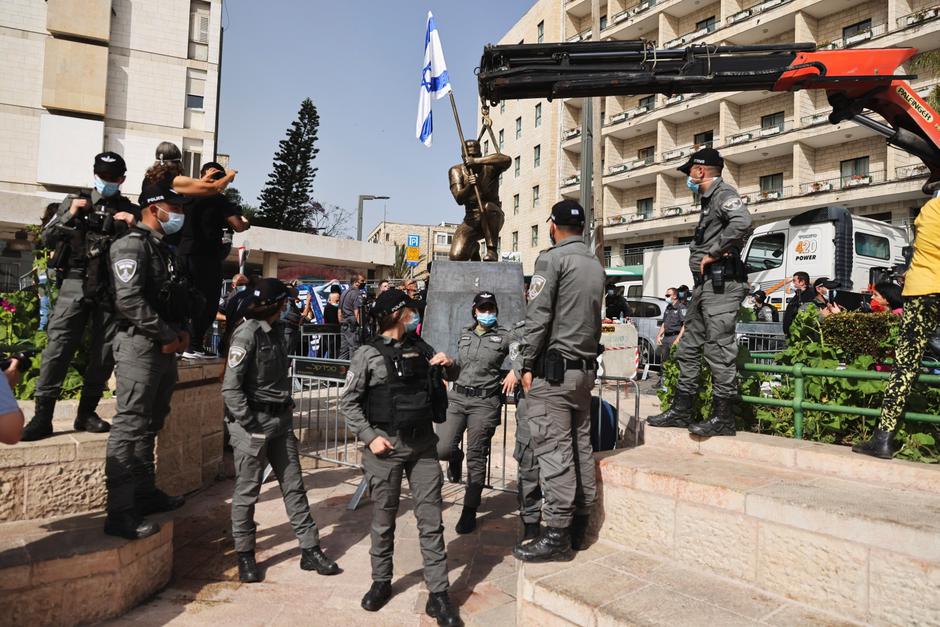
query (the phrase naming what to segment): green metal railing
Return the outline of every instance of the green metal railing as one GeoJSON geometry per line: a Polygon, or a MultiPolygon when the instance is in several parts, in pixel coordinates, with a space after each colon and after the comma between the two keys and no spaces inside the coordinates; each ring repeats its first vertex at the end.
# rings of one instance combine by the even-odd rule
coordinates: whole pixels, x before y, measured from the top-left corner
{"type": "MultiPolygon", "coordinates": [[[[839,369],[811,368],[802,364],[786,365],[748,363],[743,365],[743,369],[746,373],[763,374],[784,374],[794,378],[794,399],[782,399],[743,395],[740,400],[749,404],[793,409],[794,415],[794,434],[797,439],[802,439],[803,435],[804,411],[815,411],[876,417],[880,416],[880,409],[833,405],[804,401],[804,382],[807,377],[818,377],[841,378],[859,380],[886,380],[890,378],[891,373],[850,369],[839,369]]],[[[940,415],[929,414],[917,412],[905,412],[902,417],[905,420],[940,424],[940,415]]],[[[921,374],[917,380],[922,383],[940,385],[940,375],[921,374]]],[[[772,358],[774,354],[762,354],[756,353],[751,356],[757,358],[772,358]]]]}

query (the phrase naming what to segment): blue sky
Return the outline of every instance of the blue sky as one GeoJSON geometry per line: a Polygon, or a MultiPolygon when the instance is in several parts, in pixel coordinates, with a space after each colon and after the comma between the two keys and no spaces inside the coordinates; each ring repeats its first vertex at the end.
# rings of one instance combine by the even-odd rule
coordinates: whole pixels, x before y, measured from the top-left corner
{"type": "MultiPolygon", "coordinates": [[[[484,44],[496,42],[530,8],[533,0],[370,0],[362,1],[280,0],[276,2],[225,0],[223,14],[224,40],[219,138],[219,151],[232,156],[232,166],[240,171],[234,184],[253,205],[271,170],[272,156],[305,97],[310,97],[318,108],[320,123],[314,195],[321,203],[339,205],[355,212],[358,194],[388,195],[392,200],[366,202],[364,235],[381,220],[385,202],[389,221],[427,223],[462,220],[463,213],[448,193],[447,169],[459,161],[459,142],[447,98],[434,102],[434,145],[428,150],[414,138],[427,11],[434,12],[465,132],[469,136],[477,131],[475,72],[484,44]]],[[[355,236],[355,220],[348,231],[355,236]]]]}

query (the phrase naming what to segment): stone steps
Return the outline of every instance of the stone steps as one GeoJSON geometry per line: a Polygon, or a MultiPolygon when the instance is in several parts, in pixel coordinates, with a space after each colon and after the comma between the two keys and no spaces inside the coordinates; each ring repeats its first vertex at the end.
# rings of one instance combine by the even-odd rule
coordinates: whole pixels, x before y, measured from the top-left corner
{"type": "Polygon", "coordinates": [[[678,565],[783,596],[849,620],[879,624],[940,624],[940,493],[936,490],[937,470],[904,462],[877,460],[847,453],[832,445],[815,445],[769,436],[742,434],[735,438],[692,439],[684,429],[646,429],[646,446],[599,455],[600,501],[593,525],[600,538],[628,550],[646,553],[678,565]]]}

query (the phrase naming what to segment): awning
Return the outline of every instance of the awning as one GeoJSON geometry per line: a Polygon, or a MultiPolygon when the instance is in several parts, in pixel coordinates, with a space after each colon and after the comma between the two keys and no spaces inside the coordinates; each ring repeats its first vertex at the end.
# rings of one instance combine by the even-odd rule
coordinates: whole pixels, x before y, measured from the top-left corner
{"type": "Polygon", "coordinates": [[[642,279],[643,273],[643,265],[628,265],[626,266],[613,266],[605,268],[605,272],[608,277],[629,278],[642,279]]]}

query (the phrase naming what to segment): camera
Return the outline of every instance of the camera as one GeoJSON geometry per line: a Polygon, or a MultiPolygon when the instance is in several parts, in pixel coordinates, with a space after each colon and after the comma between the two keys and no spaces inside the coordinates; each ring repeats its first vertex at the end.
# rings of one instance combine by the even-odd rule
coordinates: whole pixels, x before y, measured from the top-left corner
{"type": "Polygon", "coordinates": [[[104,205],[92,206],[92,210],[84,214],[84,221],[87,229],[101,234],[110,234],[113,226],[113,215],[109,209],[104,205]]]}
{"type": "Polygon", "coordinates": [[[17,370],[22,373],[28,371],[31,367],[31,359],[39,352],[34,348],[12,348],[1,352],[7,356],[0,359],[0,370],[5,371],[11,364],[14,358],[18,360],[17,370]]]}

